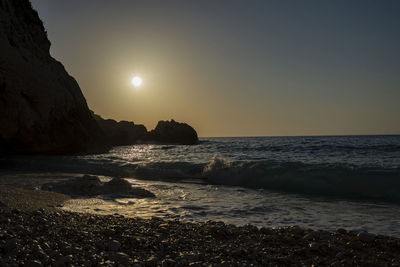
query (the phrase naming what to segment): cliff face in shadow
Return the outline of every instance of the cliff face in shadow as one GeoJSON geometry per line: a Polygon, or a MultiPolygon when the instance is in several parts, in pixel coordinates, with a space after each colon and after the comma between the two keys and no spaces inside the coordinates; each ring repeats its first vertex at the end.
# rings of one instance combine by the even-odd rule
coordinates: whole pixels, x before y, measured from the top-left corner
{"type": "Polygon", "coordinates": [[[91,115],[84,97],[75,79],[68,74],[62,64],[51,57],[49,52],[50,42],[41,21],[28,0],[0,0],[0,153],[48,153],[57,154],[101,152],[107,149],[106,140],[104,134],[91,115]]]}

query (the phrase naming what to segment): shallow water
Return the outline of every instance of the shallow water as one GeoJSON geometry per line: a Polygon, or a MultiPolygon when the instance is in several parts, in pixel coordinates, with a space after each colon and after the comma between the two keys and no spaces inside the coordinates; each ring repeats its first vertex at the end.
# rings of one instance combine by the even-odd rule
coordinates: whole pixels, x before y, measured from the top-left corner
{"type": "Polygon", "coordinates": [[[91,198],[85,198],[73,199],[66,204],[64,209],[82,212],[90,212],[104,214],[119,214],[131,217],[139,216],[144,217],[159,217],[169,219],[178,219],[192,221],[202,221],[213,220],[238,225],[251,224],[259,226],[280,227],[295,225],[307,228],[333,230],[340,228],[357,231],[365,231],[378,234],[400,236],[400,207],[396,204],[378,203],[332,199],[327,200],[320,197],[308,197],[292,194],[285,194],[263,190],[251,190],[239,187],[231,187],[216,185],[208,185],[189,183],[174,183],[147,181],[138,183],[138,180],[130,180],[135,184],[148,189],[156,194],[157,198],[120,198],[113,196],[102,196],[95,199],[91,198]]]}
{"type": "Polygon", "coordinates": [[[340,136],[338,137],[266,137],[244,138],[204,138],[199,145],[191,146],[165,145],[138,145],[118,147],[106,154],[83,156],[43,157],[45,156],[0,158],[0,167],[4,170],[18,170],[23,172],[93,174],[109,177],[128,178],[133,184],[137,183],[155,193],[158,198],[152,199],[132,199],[104,196],[93,199],[74,199],[64,208],[75,210],[109,214],[117,213],[129,216],[157,216],[165,218],[177,218],[196,221],[219,220],[235,224],[244,224],[249,223],[261,226],[285,226],[292,225],[333,230],[340,227],[359,231],[363,230],[376,233],[400,236],[400,136],[340,136]]]}

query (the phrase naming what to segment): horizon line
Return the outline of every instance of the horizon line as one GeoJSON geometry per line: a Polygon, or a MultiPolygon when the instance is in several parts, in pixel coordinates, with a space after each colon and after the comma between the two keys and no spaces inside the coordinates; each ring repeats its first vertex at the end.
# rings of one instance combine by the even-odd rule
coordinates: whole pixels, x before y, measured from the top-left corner
{"type": "Polygon", "coordinates": [[[254,135],[244,136],[246,135],[238,136],[199,136],[199,138],[247,138],[266,137],[336,137],[355,136],[400,136],[400,133],[396,133],[394,134],[340,134],[334,135],[336,134],[316,135],[254,135]]]}

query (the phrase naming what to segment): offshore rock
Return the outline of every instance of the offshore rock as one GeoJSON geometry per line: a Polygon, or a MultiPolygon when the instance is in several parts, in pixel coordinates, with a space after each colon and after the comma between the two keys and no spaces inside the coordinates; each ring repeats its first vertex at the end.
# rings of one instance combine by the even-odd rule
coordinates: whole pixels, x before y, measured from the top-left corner
{"type": "Polygon", "coordinates": [[[50,42],[37,12],[33,10],[28,0],[0,0],[0,154],[7,153],[30,153],[53,154],[92,153],[104,151],[108,148],[104,134],[91,115],[84,97],[75,79],[68,74],[63,65],[52,57],[49,52],[50,42]]]}
{"type": "Polygon", "coordinates": [[[188,145],[192,145],[198,143],[198,136],[196,131],[189,125],[185,123],[181,123],[177,122],[172,119],[171,121],[159,121],[155,129],[149,132],[149,139],[157,142],[164,143],[174,143],[188,145]]]}

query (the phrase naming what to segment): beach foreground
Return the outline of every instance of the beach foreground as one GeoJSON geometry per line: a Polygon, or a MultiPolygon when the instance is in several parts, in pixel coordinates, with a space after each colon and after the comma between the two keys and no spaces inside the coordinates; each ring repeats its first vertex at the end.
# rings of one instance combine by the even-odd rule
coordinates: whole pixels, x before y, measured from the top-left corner
{"type": "Polygon", "coordinates": [[[37,190],[24,190],[1,187],[0,206],[0,266],[16,266],[26,264],[30,266],[67,266],[71,265],[82,266],[253,266],[275,266],[290,265],[301,266],[322,265],[339,266],[343,265],[388,266],[398,266],[400,262],[400,239],[392,237],[351,232],[341,229],[334,232],[308,230],[295,227],[273,229],[250,226],[239,227],[225,224],[221,222],[191,223],[174,220],[170,221],[157,219],[126,218],[120,215],[108,216],[67,212],[57,208],[68,196],[37,190]],[[33,198],[42,200],[33,202],[33,198]]]}

